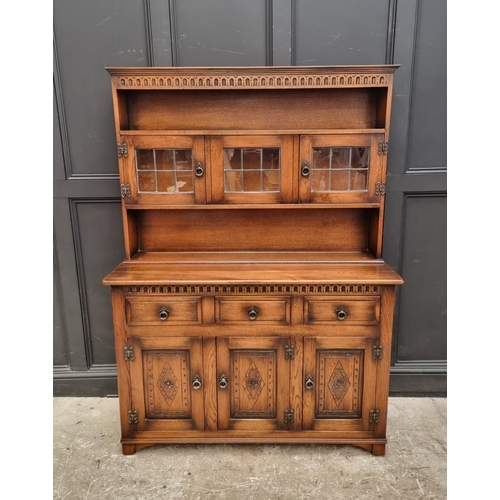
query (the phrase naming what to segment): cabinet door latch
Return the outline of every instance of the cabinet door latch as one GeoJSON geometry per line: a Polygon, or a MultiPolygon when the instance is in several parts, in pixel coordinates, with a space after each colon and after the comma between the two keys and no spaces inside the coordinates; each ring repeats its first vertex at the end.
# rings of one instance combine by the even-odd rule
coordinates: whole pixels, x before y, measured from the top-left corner
{"type": "Polygon", "coordinates": [[[117,146],[117,154],[118,158],[128,158],[128,147],[126,143],[118,143],[117,146]]]}

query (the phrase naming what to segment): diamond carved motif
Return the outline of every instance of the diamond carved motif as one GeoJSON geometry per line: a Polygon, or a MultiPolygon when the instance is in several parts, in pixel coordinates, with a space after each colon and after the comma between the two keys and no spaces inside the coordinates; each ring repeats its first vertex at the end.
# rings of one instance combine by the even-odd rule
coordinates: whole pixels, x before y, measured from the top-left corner
{"type": "Polygon", "coordinates": [[[161,373],[160,377],[158,381],[158,385],[159,389],[166,401],[169,406],[171,405],[179,388],[178,380],[169,363],[166,362],[161,373]]]}
{"type": "Polygon", "coordinates": [[[346,394],[349,388],[350,384],[348,377],[339,360],[328,382],[328,387],[332,395],[336,405],[339,406],[346,394]]]}
{"type": "Polygon", "coordinates": [[[262,391],[263,387],[263,380],[261,375],[257,367],[253,361],[252,361],[245,375],[244,380],[244,390],[250,400],[253,404],[253,407],[262,391]]]}

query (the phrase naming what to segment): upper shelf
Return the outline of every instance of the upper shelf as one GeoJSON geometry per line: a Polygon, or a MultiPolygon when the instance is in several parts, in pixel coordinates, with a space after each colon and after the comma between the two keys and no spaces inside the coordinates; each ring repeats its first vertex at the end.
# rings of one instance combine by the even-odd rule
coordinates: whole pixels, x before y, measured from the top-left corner
{"type": "Polygon", "coordinates": [[[275,134],[279,131],[316,130],[325,133],[335,129],[352,131],[387,130],[389,122],[393,75],[398,65],[374,65],[368,66],[256,67],[206,68],[177,67],[173,68],[144,67],[120,68],[106,68],[111,76],[115,105],[117,133],[131,131],[186,131],[210,134],[230,130],[234,133],[271,131],[275,134]]]}
{"type": "MultiPolygon", "coordinates": [[[[169,136],[173,135],[180,136],[215,136],[234,135],[232,136],[264,135],[270,131],[266,130],[244,129],[217,129],[212,128],[208,129],[172,129],[150,130],[146,131],[142,130],[121,130],[120,132],[123,137],[143,136],[169,136]]],[[[283,135],[348,135],[385,134],[385,128],[346,129],[299,129],[274,129],[272,134],[283,135]]]]}

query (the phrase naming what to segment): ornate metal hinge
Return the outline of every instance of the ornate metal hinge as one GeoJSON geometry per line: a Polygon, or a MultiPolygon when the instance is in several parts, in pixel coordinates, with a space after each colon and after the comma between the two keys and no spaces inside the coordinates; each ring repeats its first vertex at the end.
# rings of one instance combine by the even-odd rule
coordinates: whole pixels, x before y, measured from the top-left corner
{"type": "Polygon", "coordinates": [[[285,348],[285,360],[287,360],[291,359],[291,360],[295,359],[295,346],[290,346],[286,345],[285,348]]]}
{"type": "Polygon", "coordinates": [[[373,347],[372,345],[372,359],[375,360],[381,360],[383,357],[383,347],[374,345],[373,347]]]}
{"type": "Polygon", "coordinates": [[[131,196],[131,188],[130,184],[121,184],[121,197],[124,198],[130,198],[131,196]]]}
{"type": "Polygon", "coordinates": [[[124,360],[127,361],[131,361],[135,360],[135,358],[134,347],[130,347],[126,346],[124,348],[124,360]]]}
{"type": "Polygon", "coordinates": [[[138,412],[136,411],[129,411],[128,414],[128,423],[131,424],[138,424],[139,421],[138,416],[138,412]]]}
{"type": "Polygon", "coordinates": [[[379,183],[381,182],[376,182],[375,185],[375,195],[378,196],[385,195],[386,191],[386,189],[385,182],[379,183]]]}
{"type": "Polygon", "coordinates": [[[295,423],[294,422],[294,410],[285,410],[284,413],[284,423],[291,424],[295,423]]]}
{"type": "Polygon", "coordinates": [[[118,158],[128,158],[128,147],[126,143],[121,143],[123,144],[118,143],[117,146],[117,152],[118,158]]]}
{"type": "Polygon", "coordinates": [[[378,154],[381,155],[387,155],[388,153],[388,141],[379,141],[378,144],[378,154]]]}
{"type": "Polygon", "coordinates": [[[379,423],[380,411],[381,410],[370,410],[369,413],[369,422],[370,424],[379,423]]]}

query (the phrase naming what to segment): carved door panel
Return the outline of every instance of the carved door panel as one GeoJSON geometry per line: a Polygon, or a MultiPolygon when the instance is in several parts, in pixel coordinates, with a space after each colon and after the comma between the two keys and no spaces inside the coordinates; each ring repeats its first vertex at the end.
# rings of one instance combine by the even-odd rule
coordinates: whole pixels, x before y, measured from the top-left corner
{"type": "Polygon", "coordinates": [[[125,188],[122,194],[128,204],[165,205],[190,204],[195,203],[204,204],[206,200],[206,187],[204,141],[204,137],[176,136],[141,136],[122,136],[122,141],[127,147],[126,153],[122,154],[123,168],[125,188]]]}
{"type": "Polygon", "coordinates": [[[376,363],[372,358],[373,339],[357,338],[316,338],[304,338],[304,378],[303,401],[303,428],[307,430],[349,430],[356,431],[371,430],[373,425],[370,421],[370,410],[374,410],[375,399],[376,363]]]}
{"type": "Polygon", "coordinates": [[[168,338],[166,339],[139,339],[130,341],[134,348],[134,359],[130,361],[132,400],[132,410],[135,414],[135,430],[151,431],[170,430],[202,430],[204,426],[203,367],[202,338],[168,338]]]}
{"type": "Polygon", "coordinates": [[[293,421],[284,413],[289,411],[290,363],[286,356],[286,350],[289,343],[289,338],[218,338],[217,344],[218,418],[218,429],[257,430],[289,429],[293,421]]]}

